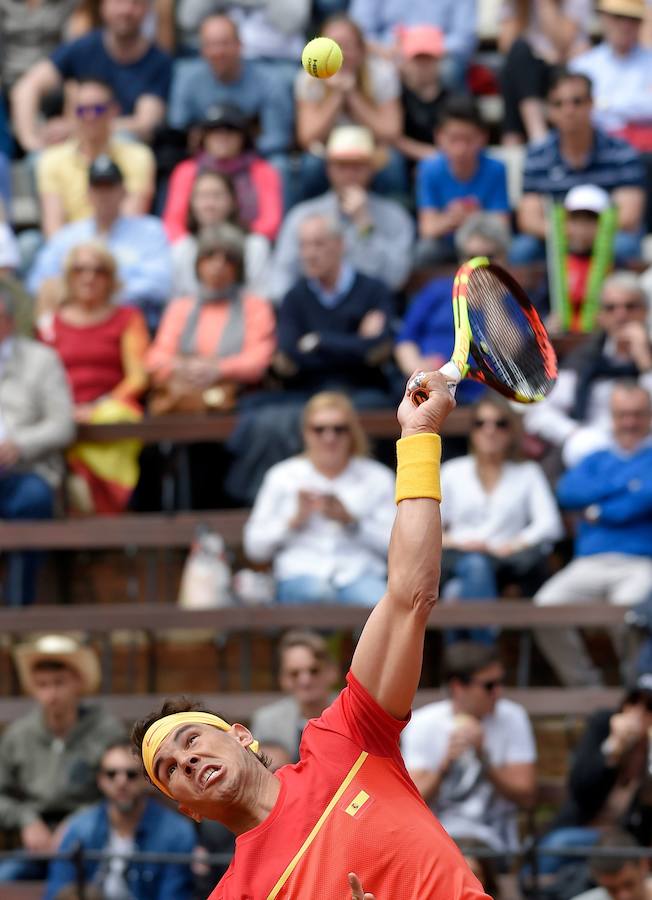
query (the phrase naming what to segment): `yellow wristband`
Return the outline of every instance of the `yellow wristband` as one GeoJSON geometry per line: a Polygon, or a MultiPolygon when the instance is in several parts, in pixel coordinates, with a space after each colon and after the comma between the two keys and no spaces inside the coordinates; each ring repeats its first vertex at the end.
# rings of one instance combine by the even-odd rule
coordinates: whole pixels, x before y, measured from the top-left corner
{"type": "Polygon", "coordinates": [[[397,443],[397,459],[396,500],[397,504],[404,499],[427,498],[441,501],[440,473],[441,441],[439,435],[431,433],[420,433],[400,439],[397,443]]]}

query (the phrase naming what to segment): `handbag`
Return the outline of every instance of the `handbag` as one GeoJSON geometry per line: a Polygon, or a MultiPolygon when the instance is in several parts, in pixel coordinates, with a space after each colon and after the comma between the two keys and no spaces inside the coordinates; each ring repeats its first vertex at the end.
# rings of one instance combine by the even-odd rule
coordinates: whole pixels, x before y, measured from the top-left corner
{"type": "Polygon", "coordinates": [[[149,415],[156,416],[177,413],[229,412],[236,406],[239,388],[235,382],[224,381],[205,389],[193,387],[184,379],[174,375],[164,383],[153,388],[149,395],[147,407],[149,415]]]}

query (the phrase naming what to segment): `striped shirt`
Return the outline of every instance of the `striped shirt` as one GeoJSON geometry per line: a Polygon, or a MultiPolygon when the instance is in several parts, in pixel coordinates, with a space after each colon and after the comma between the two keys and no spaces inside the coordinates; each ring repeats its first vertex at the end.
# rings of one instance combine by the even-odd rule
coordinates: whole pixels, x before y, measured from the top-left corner
{"type": "Polygon", "coordinates": [[[557,201],[561,200],[573,186],[590,183],[597,185],[609,192],[624,187],[644,187],[644,170],[637,151],[624,141],[595,128],[593,147],[584,165],[578,168],[571,167],[561,154],[559,134],[554,130],[542,141],[528,149],[524,171],[523,192],[550,195],[557,201]]]}

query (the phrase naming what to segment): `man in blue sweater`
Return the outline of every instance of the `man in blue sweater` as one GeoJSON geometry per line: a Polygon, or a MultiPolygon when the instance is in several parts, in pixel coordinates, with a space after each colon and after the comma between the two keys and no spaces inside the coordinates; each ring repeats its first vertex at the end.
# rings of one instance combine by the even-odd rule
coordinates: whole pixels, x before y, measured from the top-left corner
{"type": "MultiPolygon", "coordinates": [[[[536,605],[550,605],[577,602],[606,601],[620,606],[642,602],[652,589],[652,403],[646,390],[634,382],[619,382],[613,389],[611,398],[612,440],[608,447],[590,454],[561,478],[556,492],[562,508],[577,512],[580,517],[576,534],[575,557],[572,562],[549,580],[534,597],[536,605]]],[[[601,675],[593,665],[575,629],[542,629],[535,633],[540,648],[563,683],[576,686],[601,684],[601,675]]]]}
{"type": "MultiPolygon", "coordinates": [[[[120,741],[107,747],[100,762],[98,784],[105,800],[78,813],[70,818],[63,834],[59,850],[63,854],[79,845],[86,851],[105,851],[116,854],[103,861],[87,860],[84,865],[86,881],[99,887],[106,898],[129,898],[133,900],[190,900],[193,896],[193,879],[189,865],[153,862],[131,862],[129,858],[133,852],[191,854],[196,844],[196,833],[192,823],[175,811],[166,808],[148,796],[141,766],[128,742],[120,741]]],[[[70,859],[58,859],[50,864],[45,900],[53,900],[62,888],[77,881],[75,863],[70,859]]]]}

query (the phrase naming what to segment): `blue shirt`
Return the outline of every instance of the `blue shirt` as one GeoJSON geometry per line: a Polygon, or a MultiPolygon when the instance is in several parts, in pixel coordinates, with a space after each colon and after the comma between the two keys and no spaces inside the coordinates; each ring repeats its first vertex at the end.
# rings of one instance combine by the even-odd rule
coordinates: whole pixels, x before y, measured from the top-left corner
{"type": "Polygon", "coordinates": [[[447,158],[442,153],[419,162],[417,173],[417,207],[444,210],[453,199],[475,198],[482,210],[508,213],[510,209],[507,191],[506,166],[500,161],[489,157],[485,152],[479,153],[477,169],[471,179],[465,182],[459,181],[452,172],[447,158]]]}
{"type": "Polygon", "coordinates": [[[345,299],[352,287],[357,273],[349,263],[343,261],[338,277],[336,285],[332,291],[327,291],[318,279],[308,279],[308,285],[314,293],[321,304],[328,309],[332,309],[345,299]]]}
{"type": "Polygon", "coordinates": [[[585,74],[591,79],[595,104],[593,117],[596,124],[608,131],[617,131],[632,123],[651,125],[652,121],[652,50],[637,45],[626,55],[616,54],[609,43],[603,43],[573,59],[568,65],[571,70],[585,74]]]}
{"type": "MultiPolygon", "coordinates": [[[[453,276],[433,279],[414,296],[407,309],[402,327],[397,338],[397,343],[410,342],[416,344],[422,356],[441,355],[445,363],[449,360],[454,347],[454,325],[452,305],[453,276]]],[[[481,385],[464,379],[457,388],[456,397],[458,404],[467,404],[475,401],[486,389],[481,385]]]]}
{"type": "Polygon", "coordinates": [[[171,73],[171,59],[167,54],[154,45],[150,45],[141,58],[128,64],[118,62],[112,58],[105,47],[103,30],[99,29],[73,41],[60,45],[50,58],[64,80],[77,80],[83,77],[97,77],[111,86],[123,115],[131,115],[138,99],[144,95],[151,95],[166,100],[170,89],[171,73]]]}
{"type": "Polygon", "coordinates": [[[534,193],[552,196],[557,201],[561,201],[572,187],[583,184],[596,184],[608,192],[622,187],[631,186],[644,188],[645,174],[638,152],[627,143],[596,128],[593,147],[583,167],[572,168],[561,155],[559,135],[555,130],[540,142],[528,148],[524,169],[523,193],[534,193]]]}
{"type": "Polygon", "coordinates": [[[618,553],[652,557],[652,447],[647,441],[630,455],[619,449],[607,449],[589,455],[562,476],[557,488],[558,499],[562,508],[582,511],[594,506],[595,518],[581,520],[576,533],[575,556],[586,556],[601,553],[618,553]]]}
{"type": "Polygon", "coordinates": [[[368,39],[388,43],[394,43],[396,36],[395,30],[398,25],[408,26],[428,24],[439,27],[445,35],[445,49],[448,54],[471,55],[476,45],[476,0],[394,0],[352,0],[348,13],[359,25],[368,39]]]}
{"type": "Polygon", "coordinates": [[[236,107],[247,116],[259,120],[260,132],[256,148],[264,155],[289,150],[293,138],[294,116],[293,97],[281,79],[271,77],[250,61],[242,61],[240,77],[232,82],[219,81],[211,67],[203,58],[187,60],[180,60],[175,63],[168,116],[169,125],[181,130],[204,120],[209,109],[216,104],[228,104],[236,107]]]}
{"type": "MultiPolygon", "coordinates": [[[[136,829],[135,842],[137,851],[146,852],[191,853],[196,845],[196,834],[193,825],[178,813],[167,809],[152,799],[148,799],[141,819],[136,829]]],[[[193,896],[193,882],[190,867],[186,865],[153,863],[130,863],[126,873],[126,878],[133,900],[190,900],[193,896]]],[[[105,803],[99,803],[76,814],[69,819],[60,847],[61,852],[69,851],[78,844],[85,850],[102,850],[107,848],[110,835],[107,807],[105,803]]],[[[75,864],[69,860],[55,860],[50,865],[45,900],[53,900],[63,887],[76,882],[75,864]]],[[[92,883],[101,864],[97,861],[89,861],[83,866],[88,883],[92,883]]]]}
{"type": "MultiPolygon", "coordinates": [[[[109,250],[116,257],[122,289],[120,296],[122,302],[143,306],[147,300],[160,306],[170,298],[172,291],[172,264],[169,243],[160,219],[150,216],[118,217],[109,233],[106,242],[109,250]]],[[[38,254],[27,279],[27,288],[30,293],[36,294],[45,279],[61,275],[68,252],[76,245],[97,238],[96,222],[92,217],[71,223],[61,228],[44,246],[38,254]]]]}

